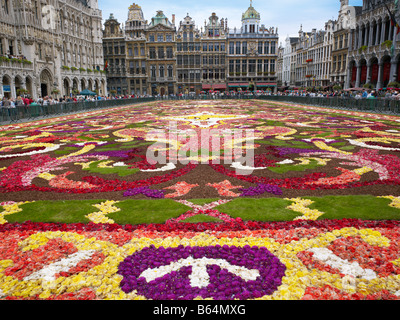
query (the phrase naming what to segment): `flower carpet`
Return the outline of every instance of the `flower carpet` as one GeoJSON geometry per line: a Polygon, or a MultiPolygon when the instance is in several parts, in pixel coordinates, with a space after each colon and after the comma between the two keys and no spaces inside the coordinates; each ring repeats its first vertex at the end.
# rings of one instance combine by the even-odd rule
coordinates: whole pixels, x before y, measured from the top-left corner
{"type": "Polygon", "coordinates": [[[254,100],[223,100],[219,101],[162,101],[0,127],[0,300],[259,300],[398,300],[400,296],[400,123],[400,117],[308,107],[254,100]],[[252,155],[253,162],[239,161],[246,152],[252,155]],[[251,139],[243,132],[252,132],[251,139]]]}

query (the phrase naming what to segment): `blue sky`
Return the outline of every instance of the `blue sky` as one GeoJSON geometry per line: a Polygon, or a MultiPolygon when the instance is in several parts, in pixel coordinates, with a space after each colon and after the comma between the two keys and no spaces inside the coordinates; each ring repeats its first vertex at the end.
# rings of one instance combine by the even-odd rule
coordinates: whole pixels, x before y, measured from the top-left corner
{"type": "MultiPolygon", "coordinates": [[[[241,14],[246,11],[250,4],[250,0],[200,0],[195,1],[173,0],[99,0],[99,9],[102,10],[103,19],[107,19],[112,12],[121,24],[126,22],[128,14],[128,7],[134,2],[140,5],[144,13],[145,19],[150,20],[155,15],[157,10],[163,10],[166,16],[170,18],[175,14],[177,26],[188,13],[195,21],[199,28],[204,25],[204,20],[208,18],[214,11],[219,18],[228,18],[228,25],[230,28],[241,27],[241,14]]],[[[337,19],[338,12],[340,8],[340,0],[280,0],[276,1],[266,0],[253,0],[253,5],[257,11],[261,13],[261,23],[268,27],[277,27],[281,42],[288,36],[296,36],[302,23],[304,31],[311,31],[312,28],[323,29],[325,22],[331,19],[337,19]]],[[[350,5],[361,6],[363,0],[350,0],[350,5]]]]}

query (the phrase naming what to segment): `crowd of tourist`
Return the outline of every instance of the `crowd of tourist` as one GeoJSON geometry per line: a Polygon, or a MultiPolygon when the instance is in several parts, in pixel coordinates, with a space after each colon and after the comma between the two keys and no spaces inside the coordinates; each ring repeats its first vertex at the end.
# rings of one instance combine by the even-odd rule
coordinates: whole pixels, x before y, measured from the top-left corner
{"type": "MultiPolygon", "coordinates": [[[[364,90],[320,91],[294,90],[288,90],[275,92],[269,91],[206,91],[200,92],[199,97],[210,97],[215,99],[222,98],[249,96],[259,96],[264,95],[277,96],[330,98],[365,99],[383,99],[400,100],[400,89],[380,90],[374,90],[362,89],[364,90]]],[[[47,96],[42,98],[34,99],[29,95],[18,96],[17,98],[0,97],[0,108],[12,108],[21,107],[54,105],[60,103],[68,103],[105,100],[142,98],[153,97],[157,99],[183,99],[192,98],[198,96],[194,93],[180,93],[162,96],[158,95],[154,96],[148,95],[123,95],[93,96],[67,96],[57,97],[47,96]]]]}
{"type": "Polygon", "coordinates": [[[10,108],[41,105],[41,106],[52,105],[62,103],[69,103],[86,101],[107,100],[114,99],[114,97],[96,96],[93,97],[89,96],[73,96],[71,97],[67,96],[56,98],[51,96],[47,96],[43,98],[39,97],[38,99],[34,99],[29,95],[22,96],[18,96],[16,99],[12,98],[3,97],[0,101],[0,107],[6,108],[10,108]]]}
{"type": "Polygon", "coordinates": [[[400,100],[400,89],[380,90],[371,90],[367,89],[359,90],[353,90],[349,90],[337,91],[333,92],[327,91],[297,91],[286,91],[277,93],[278,96],[293,96],[312,97],[325,98],[338,97],[343,98],[366,99],[391,99],[400,100]]]}

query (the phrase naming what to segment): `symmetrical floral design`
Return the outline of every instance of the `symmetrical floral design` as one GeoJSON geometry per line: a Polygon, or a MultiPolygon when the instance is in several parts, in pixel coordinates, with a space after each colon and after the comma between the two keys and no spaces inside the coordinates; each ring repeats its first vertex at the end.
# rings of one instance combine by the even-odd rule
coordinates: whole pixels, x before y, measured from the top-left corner
{"type": "Polygon", "coordinates": [[[394,211],[400,208],[400,144],[399,118],[394,116],[330,110],[316,107],[303,107],[263,101],[224,100],[209,102],[165,101],[18,124],[2,126],[0,140],[0,299],[209,299],[359,299],[400,299],[400,222],[396,220],[379,220],[373,221],[351,220],[324,220],[324,210],[313,209],[312,197],[350,194],[355,196],[369,194],[386,200],[394,211]],[[90,213],[84,215],[89,223],[10,223],[6,220],[21,214],[25,203],[43,200],[80,200],[86,198],[99,199],[90,213]],[[190,208],[186,213],[167,216],[162,224],[119,225],[108,214],[120,212],[121,202],[145,198],[149,202],[178,202],[190,208]],[[242,198],[278,198],[289,203],[282,206],[298,214],[294,221],[274,222],[249,221],[224,212],[222,205],[232,201],[246,202],[242,198]],[[254,144],[247,144],[248,138],[233,136],[232,129],[254,131],[254,144]],[[254,151],[254,163],[240,163],[240,152],[254,151]],[[194,138],[211,129],[217,129],[204,145],[194,138]],[[162,136],[151,136],[152,132],[168,129],[171,121],[177,126],[162,136]],[[156,150],[163,163],[149,160],[146,153],[156,150]],[[193,199],[218,198],[201,206],[193,199]],[[189,164],[178,161],[190,151],[189,164]],[[231,139],[225,144],[219,144],[225,134],[231,139]],[[231,147],[238,147],[239,152],[232,154],[231,147]],[[196,219],[210,222],[188,223],[196,219]],[[218,150],[206,150],[215,144],[218,150]]]}
{"type": "Polygon", "coordinates": [[[91,299],[190,299],[210,297],[216,299],[338,299],[399,299],[400,250],[398,246],[400,231],[398,221],[324,220],[320,221],[296,221],[289,223],[231,222],[220,224],[205,223],[197,224],[170,223],[162,225],[123,226],[108,224],[76,224],[70,225],[41,223],[5,224],[0,227],[0,299],[87,299],[83,293],[88,293],[91,299]]]}

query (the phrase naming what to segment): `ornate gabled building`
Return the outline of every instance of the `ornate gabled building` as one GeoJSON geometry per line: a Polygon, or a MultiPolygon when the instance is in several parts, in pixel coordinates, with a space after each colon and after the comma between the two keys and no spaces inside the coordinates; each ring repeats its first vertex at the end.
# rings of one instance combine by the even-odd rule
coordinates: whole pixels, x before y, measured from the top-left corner
{"type": "Polygon", "coordinates": [[[362,7],[350,6],[348,0],[341,0],[341,6],[339,12],[338,18],[334,26],[333,35],[332,60],[331,77],[331,82],[344,88],[346,83],[348,60],[350,30],[355,29],[357,12],[359,12],[362,7]]]}
{"type": "Polygon", "coordinates": [[[104,55],[105,63],[107,67],[108,91],[114,95],[145,95],[149,93],[148,70],[147,43],[146,32],[148,23],[144,18],[143,11],[139,5],[134,4],[129,7],[128,18],[125,23],[125,28],[114,17],[112,13],[106,21],[104,25],[103,39],[104,55]]]}
{"type": "Polygon", "coordinates": [[[119,22],[118,22],[111,13],[110,18],[106,20],[103,35],[103,46],[105,63],[107,74],[107,78],[108,92],[112,94],[119,94],[117,95],[127,94],[128,86],[126,64],[126,43],[125,34],[119,22]]]}
{"type": "Polygon", "coordinates": [[[194,20],[187,14],[183,21],[180,22],[176,37],[176,41],[177,81],[178,93],[185,93],[183,94],[194,93],[199,94],[202,89],[202,78],[201,80],[202,67],[201,56],[202,58],[201,45],[201,35],[200,31],[196,26],[194,20]]]}
{"type": "Polygon", "coordinates": [[[202,60],[202,90],[226,91],[227,87],[226,82],[226,45],[228,29],[227,26],[227,19],[222,18],[221,19],[213,12],[204,25],[204,30],[201,36],[202,60]]]}
{"type": "Polygon", "coordinates": [[[126,60],[127,72],[127,79],[128,93],[135,95],[145,95],[149,92],[148,73],[147,45],[146,36],[146,32],[147,22],[144,17],[143,11],[139,5],[134,4],[129,7],[128,19],[125,24],[126,46],[126,52],[127,56],[126,60]]]}
{"type": "Polygon", "coordinates": [[[148,62],[149,86],[149,93],[152,95],[164,95],[175,94],[177,91],[176,66],[175,47],[176,26],[164,15],[163,11],[160,10],[151,20],[146,29],[147,50],[148,62]]]}
{"type": "Polygon", "coordinates": [[[277,85],[277,74],[278,44],[279,38],[277,30],[274,27],[268,28],[261,24],[261,16],[253,6],[251,1],[250,6],[242,16],[242,27],[239,29],[230,29],[227,39],[228,46],[227,50],[228,70],[227,82],[230,90],[244,89],[257,90],[275,89],[277,85]]]}
{"type": "Polygon", "coordinates": [[[282,88],[287,89],[295,86],[295,76],[296,54],[296,45],[299,41],[299,37],[287,37],[285,40],[285,47],[281,50],[283,50],[282,65],[282,71],[281,69],[282,74],[281,79],[282,77],[282,88]]]}
{"type": "Polygon", "coordinates": [[[104,41],[105,60],[108,67],[107,75],[110,92],[118,94],[155,95],[165,95],[183,93],[199,93],[203,90],[215,90],[220,91],[245,89],[274,89],[277,85],[278,34],[275,28],[266,28],[261,23],[260,15],[253,6],[251,1],[250,7],[242,14],[242,28],[229,30],[227,19],[219,18],[216,13],[212,13],[199,30],[194,20],[187,14],[176,28],[174,14],[171,21],[160,11],[147,23],[140,6],[133,4],[129,9],[128,18],[124,29],[113,16],[105,22],[104,41]]]}
{"type": "Polygon", "coordinates": [[[48,95],[57,96],[70,95],[74,90],[79,91],[86,88],[96,91],[101,95],[106,95],[106,77],[103,72],[104,66],[101,25],[101,12],[98,8],[97,0],[30,0],[26,1],[4,0],[0,8],[0,96],[15,97],[19,94],[29,94],[34,98],[43,97],[48,95]]]}

